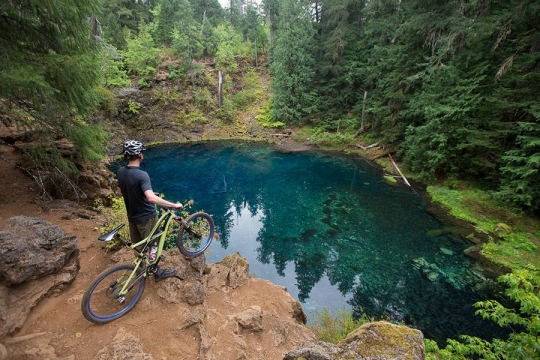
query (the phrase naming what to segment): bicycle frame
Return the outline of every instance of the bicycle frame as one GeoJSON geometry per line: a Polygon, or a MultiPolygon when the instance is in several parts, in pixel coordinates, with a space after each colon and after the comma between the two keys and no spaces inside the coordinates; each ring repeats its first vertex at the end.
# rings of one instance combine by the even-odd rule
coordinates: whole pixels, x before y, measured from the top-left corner
{"type": "Polygon", "coordinates": [[[215,225],[210,214],[201,211],[190,214],[183,217],[184,213],[171,208],[163,207],[160,216],[147,237],[135,243],[129,241],[121,235],[120,231],[126,224],[122,224],[97,238],[106,242],[116,239],[124,246],[129,248],[136,253],[135,260],[130,264],[121,264],[110,267],[101,272],[92,282],[84,293],[81,303],[81,310],[86,319],[96,324],[104,324],[123,316],[134,307],[141,297],[144,291],[147,278],[157,272],[159,262],[164,260],[164,246],[173,234],[176,237],[176,244],[181,254],[189,259],[200,255],[210,246],[212,239],[219,239],[218,234],[214,231],[215,225]],[[156,258],[148,256],[153,243],[157,244],[156,258]],[[173,233],[173,226],[178,230],[178,234],[173,233]]]}
{"type": "Polygon", "coordinates": [[[110,231],[110,232],[99,237],[99,240],[105,241],[109,241],[118,236],[122,242],[137,253],[137,257],[134,261],[135,267],[119,293],[119,301],[123,301],[124,295],[138,282],[133,278],[141,276],[147,277],[149,273],[148,269],[151,269],[158,264],[162,257],[163,248],[173,219],[181,225],[185,225],[182,218],[176,214],[175,210],[167,209],[162,213],[149,235],[144,239],[136,243],[129,242],[119,235],[118,231],[125,225],[121,225],[110,231]],[[148,250],[153,242],[159,238],[155,261],[150,261],[147,255],[148,250]],[[144,267],[145,271],[137,275],[137,270],[142,266],[144,267]]]}

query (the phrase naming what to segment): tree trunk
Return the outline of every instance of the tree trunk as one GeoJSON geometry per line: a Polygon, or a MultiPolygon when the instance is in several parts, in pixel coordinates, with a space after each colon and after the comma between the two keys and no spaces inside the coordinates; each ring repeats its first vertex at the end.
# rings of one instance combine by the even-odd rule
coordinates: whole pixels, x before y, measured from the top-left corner
{"type": "Polygon", "coordinates": [[[223,99],[222,84],[223,83],[222,78],[222,73],[220,70],[218,73],[219,78],[218,83],[218,107],[221,108],[223,103],[223,99]]]}
{"type": "Polygon", "coordinates": [[[364,127],[364,121],[365,109],[365,105],[367,97],[367,91],[365,91],[364,94],[363,103],[362,112],[361,121],[360,132],[364,132],[365,128],[364,127]]]}

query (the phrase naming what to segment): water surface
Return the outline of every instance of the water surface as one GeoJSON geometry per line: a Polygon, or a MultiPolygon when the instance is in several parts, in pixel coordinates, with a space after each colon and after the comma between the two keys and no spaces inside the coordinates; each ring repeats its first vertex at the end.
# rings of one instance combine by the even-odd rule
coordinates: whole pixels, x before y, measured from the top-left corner
{"type": "Polygon", "coordinates": [[[249,261],[251,274],[284,286],[299,301],[311,320],[314,312],[321,309],[362,311],[371,316],[386,317],[420,329],[425,336],[440,341],[462,334],[476,335],[491,339],[498,328],[474,314],[473,302],[494,297],[474,264],[461,253],[470,243],[445,231],[448,225],[426,211],[426,205],[418,194],[403,184],[391,185],[384,180],[382,172],[364,159],[339,154],[318,152],[284,153],[262,144],[231,142],[210,142],[187,145],[169,145],[150,148],[145,155],[144,169],[150,173],[154,190],[165,193],[167,199],[182,201],[195,199],[194,210],[204,210],[212,215],[221,238],[212,244],[207,253],[207,262],[217,262],[228,254],[238,252],[249,261]]]}

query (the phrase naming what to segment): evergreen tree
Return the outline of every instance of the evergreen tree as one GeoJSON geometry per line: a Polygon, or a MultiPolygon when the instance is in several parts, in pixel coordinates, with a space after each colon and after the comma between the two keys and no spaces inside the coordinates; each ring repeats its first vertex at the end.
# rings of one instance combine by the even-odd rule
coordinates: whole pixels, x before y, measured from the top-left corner
{"type": "Polygon", "coordinates": [[[95,2],[90,0],[72,1],[41,1],[28,0],[5,3],[0,9],[0,69],[0,98],[5,99],[13,106],[33,112],[33,121],[41,121],[51,125],[58,119],[76,112],[83,114],[92,110],[95,100],[92,90],[100,81],[99,44],[92,32],[92,23],[87,20],[100,11],[95,2]],[[32,103],[30,111],[27,102],[32,103]]]}
{"type": "MultiPolygon", "coordinates": [[[[117,38],[119,34],[123,34],[124,39],[128,39],[124,31],[130,32],[135,35],[138,33],[140,22],[148,23],[153,21],[152,15],[152,11],[157,4],[152,0],[103,0],[103,10],[100,17],[106,38],[117,38]],[[120,32],[116,31],[119,28],[123,30],[120,32]],[[114,19],[110,16],[113,15],[114,19]]],[[[124,48],[120,46],[123,41],[112,40],[111,43],[120,49],[124,48]]]]}
{"type": "Polygon", "coordinates": [[[172,40],[173,30],[179,27],[182,20],[183,16],[189,17],[193,17],[193,12],[189,3],[187,0],[162,0],[156,7],[153,12],[154,16],[154,20],[152,26],[152,34],[157,44],[160,44],[166,47],[170,47],[172,40]]]}
{"type": "Polygon", "coordinates": [[[63,157],[54,145],[57,140],[64,138],[70,139],[82,159],[97,160],[104,152],[106,134],[100,126],[91,126],[82,119],[95,109],[97,98],[94,91],[102,79],[98,21],[95,16],[101,10],[95,1],[89,0],[65,1],[43,1],[28,0],[15,2],[5,2],[0,8],[0,99],[3,111],[10,113],[11,125],[30,128],[36,145],[28,146],[25,152],[33,161],[32,168],[26,170],[33,176],[43,195],[70,193],[71,197],[79,199],[80,191],[75,183],[65,173],[78,172],[73,158],[63,157]]]}
{"type": "Polygon", "coordinates": [[[279,5],[279,16],[277,26],[276,42],[271,66],[273,97],[273,108],[272,115],[275,120],[291,124],[301,124],[304,119],[317,106],[315,94],[313,90],[314,64],[314,41],[315,29],[311,17],[310,2],[301,0],[280,0],[279,5]]]}

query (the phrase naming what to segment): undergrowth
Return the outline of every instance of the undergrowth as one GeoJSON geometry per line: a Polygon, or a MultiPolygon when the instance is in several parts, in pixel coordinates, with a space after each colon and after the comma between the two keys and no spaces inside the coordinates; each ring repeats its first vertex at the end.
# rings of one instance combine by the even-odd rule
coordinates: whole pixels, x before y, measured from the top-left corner
{"type": "Polygon", "coordinates": [[[335,315],[331,313],[327,308],[316,313],[312,324],[309,326],[316,335],[319,340],[332,343],[338,343],[346,338],[346,336],[361,325],[374,321],[375,320],[364,314],[357,319],[353,316],[353,311],[347,311],[343,309],[338,309],[335,315]]]}
{"type": "Polygon", "coordinates": [[[517,211],[504,207],[498,203],[486,192],[476,189],[468,189],[464,188],[452,189],[446,187],[431,185],[426,189],[433,200],[449,208],[449,212],[453,217],[464,220],[472,224],[479,231],[488,235],[490,241],[483,245],[482,254],[494,262],[511,269],[517,269],[522,268],[529,264],[540,267],[540,253],[538,239],[540,235],[540,228],[538,220],[527,217],[517,211]]]}
{"type": "MultiPolygon", "coordinates": [[[[103,220],[102,225],[99,229],[100,233],[104,233],[121,224],[127,224],[128,222],[125,205],[123,199],[115,196],[111,196],[110,199],[111,206],[105,206],[101,200],[97,200],[94,207],[102,216],[103,220]]],[[[106,243],[105,246],[108,249],[114,249],[121,245],[117,238],[116,238],[111,241],[106,243]]],[[[120,231],[120,235],[126,239],[130,238],[128,226],[124,226],[120,231]]]]}

